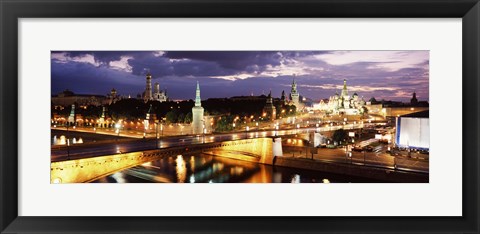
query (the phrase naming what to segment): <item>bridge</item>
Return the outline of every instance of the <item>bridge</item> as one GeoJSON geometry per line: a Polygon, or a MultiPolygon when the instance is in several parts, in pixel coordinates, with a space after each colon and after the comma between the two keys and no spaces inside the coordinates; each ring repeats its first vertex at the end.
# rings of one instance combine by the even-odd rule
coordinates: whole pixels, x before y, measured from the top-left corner
{"type": "Polygon", "coordinates": [[[197,153],[201,152],[207,154],[233,158],[248,161],[271,165],[273,164],[274,156],[282,156],[281,137],[263,137],[261,138],[243,139],[220,142],[216,142],[183,146],[176,146],[158,149],[141,151],[128,153],[122,153],[107,155],[54,162],[51,163],[51,183],[77,183],[90,182],[102,177],[113,173],[117,171],[160,159],[166,157],[191,153],[197,153]]]}

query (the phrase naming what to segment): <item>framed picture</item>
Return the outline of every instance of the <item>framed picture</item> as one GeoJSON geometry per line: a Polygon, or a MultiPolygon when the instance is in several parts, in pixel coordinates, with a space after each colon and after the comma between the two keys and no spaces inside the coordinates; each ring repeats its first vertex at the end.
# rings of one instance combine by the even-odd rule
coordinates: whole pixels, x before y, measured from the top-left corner
{"type": "Polygon", "coordinates": [[[478,233],[478,107],[479,5],[477,0],[455,2],[443,1],[272,1],[268,2],[166,1],[38,1],[2,1],[0,105],[1,233],[118,233],[299,232],[431,232],[478,233]]]}

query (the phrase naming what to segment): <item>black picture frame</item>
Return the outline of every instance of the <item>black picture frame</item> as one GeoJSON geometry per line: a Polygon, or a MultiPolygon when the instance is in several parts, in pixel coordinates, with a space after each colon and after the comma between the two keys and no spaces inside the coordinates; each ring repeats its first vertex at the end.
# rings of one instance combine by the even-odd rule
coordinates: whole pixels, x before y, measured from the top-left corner
{"type": "MultiPolygon", "coordinates": [[[[361,232],[368,233],[419,232],[479,233],[478,215],[479,207],[479,145],[479,82],[480,6],[477,0],[417,0],[413,1],[391,0],[369,0],[365,1],[339,0],[273,0],[245,1],[233,0],[222,1],[216,0],[146,0],[142,1],[128,0],[115,1],[71,0],[0,0],[1,29],[0,130],[0,217],[0,233],[7,233],[214,233],[302,233],[361,232]],[[463,184],[462,217],[257,217],[253,216],[249,217],[28,217],[18,215],[18,112],[18,18],[76,17],[102,18],[145,17],[275,17],[321,17],[350,18],[354,17],[421,18],[462,18],[463,62],[462,92],[463,122],[462,130],[463,184]]],[[[452,82],[460,82],[452,77],[452,82]]]]}

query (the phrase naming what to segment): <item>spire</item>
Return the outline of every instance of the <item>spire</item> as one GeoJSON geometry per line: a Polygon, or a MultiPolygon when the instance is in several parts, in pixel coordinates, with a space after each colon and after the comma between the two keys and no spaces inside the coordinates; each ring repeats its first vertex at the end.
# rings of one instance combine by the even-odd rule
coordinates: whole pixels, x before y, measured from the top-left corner
{"type": "Polygon", "coordinates": [[[201,102],[200,91],[199,83],[197,80],[196,95],[195,102],[195,106],[199,106],[199,107],[201,106],[201,102]]]}
{"type": "Polygon", "coordinates": [[[344,83],[342,92],[342,96],[348,96],[348,92],[347,88],[346,79],[344,79],[344,83]]]}
{"type": "Polygon", "coordinates": [[[293,75],[292,86],[291,90],[291,94],[296,94],[297,92],[297,85],[295,79],[296,75],[294,73],[293,75]]]}

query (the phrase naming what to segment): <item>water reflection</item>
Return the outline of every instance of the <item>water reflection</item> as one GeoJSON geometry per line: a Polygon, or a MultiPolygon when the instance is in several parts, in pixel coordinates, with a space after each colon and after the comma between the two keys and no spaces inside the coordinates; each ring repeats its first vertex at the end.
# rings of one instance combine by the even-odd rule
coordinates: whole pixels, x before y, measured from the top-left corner
{"type": "Polygon", "coordinates": [[[186,178],[186,167],[185,162],[182,156],[183,155],[178,155],[176,160],[176,166],[177,182],[180,183],[184,183],[186,178]]]}
{"type": "Polygon", "coordinates": [[[331,183],[337,183],[360,182],[360,183],[381,182],[368,179],[352,177],[320,172],[272,166],[236,160],[232,159],[201,154],[195,155],[177,155],[150,162],[117,172],[115,174],[101,178],[93,182],[102,183],[331,183]]]}
{"type": "MultiPolygon", "coordinates": [[[[66,145],[67,143],[67,139],[65,135],[60,135],[59,139],[55,134],[52,138],[52,145],[66,145]]],[[[82,137],[79,137],[78,140],[74,137],[75,138],[71,139],[71,144],[82,144],[84,143],[82,137]]]]}

